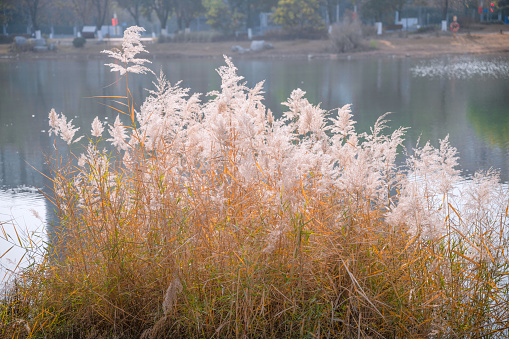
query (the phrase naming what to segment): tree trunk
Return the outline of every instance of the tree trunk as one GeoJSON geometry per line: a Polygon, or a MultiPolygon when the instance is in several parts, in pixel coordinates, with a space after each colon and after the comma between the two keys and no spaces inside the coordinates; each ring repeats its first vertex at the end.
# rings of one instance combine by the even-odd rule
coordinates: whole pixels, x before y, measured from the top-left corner
{"type": "Polygon", "coordinates": [[[27,1],[27,4],[32,23],[33,27],[34,32],[35,31],[39,30],[39,26],[37,18],[38,9],[39,5],[39,0],[33,0],[31,1],[27,1]]]}
{"type": "Polygon", "coordinates": [[[177,12],[177,23],[179,32],[181,32],[183,31],[185,27],[184,26],[184,21],[183,14],[179,12],[178,14],[177,12]]]}
{"type": "Polygon", "coordinates": [[[160,22],[161,26],[161,29],[166,29],[167,23],[167,16],[162,15],[158,14],[158,18],[160,22]]]}
{"type": "Polygon", "coordinates": [[[328,23],[330,26],[335,20],[335,13],[336,5],[332,3],[332,0],[328,0],[327,3],[327,7],[328,23]]]}
{"type": "Polygon", "coordinates": [[[247,29],[252,28],[252,21],[251,4],[251,0],[247,0],[247,8],[246,23],[246,27],[247,29]]]}
{"type": "Polygon", "coordinates": [[[449,1],[450,0],[444,0],[443,15],[443,20],[447,20],[448,7],[449,1]]]}
{"type": "Polygon", "coordinates": [[[93,1],[96,6],[96,15],[97,13],[96,21],[96,27],[98,31],[100,31],[105,21],[108,8],[108,4],[109,0],[95,0],[93,1]]]}
{"type": "Polygon", "coordinates": [[[190,16],[186,17],[184,19],[184,24],[186,29],[189,29],[190,28],[190,24],[192,20],[192,17],[190,16]]]}
{"type": "Polygon", "coordinates": [[[140,12],[139,8],[139,4],[137,3],[136,2],[134,9],[134,10],[130,8],[127,8],[129,12],[129,13],[132,17],[134,19],[135,23],[136,26],[140,26],[139,21],[140,12]]]}
{"type": "Polygon", "coordinates": [[[166,27],[169,14],[170,13],[172,8],[172,4],[167,1],[155,1],[152,7],[156,14],[158,18],[161,25],[161,34],[163,35],[167,35],[166,27]]]}

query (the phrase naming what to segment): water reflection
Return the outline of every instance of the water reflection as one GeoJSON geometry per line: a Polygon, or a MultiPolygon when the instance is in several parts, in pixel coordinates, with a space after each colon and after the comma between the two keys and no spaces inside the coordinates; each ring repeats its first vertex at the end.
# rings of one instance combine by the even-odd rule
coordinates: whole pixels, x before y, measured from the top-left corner
{"type": "Polygon", "coordinates": [[[505,149],[509,148],[509,117],[507,109],[503,109],[500,107],[489,109],[486,107],[480,107],[474,104],[467,107],[467,118],[477,134],[489,143],[492,147],[505,149]]]}
{"type": "Polygon", "coordinates": [[[36,257],[41,252],[26,252],[22,246],[30,246],[29,238],[36,245],[42,245],[47,240],[45,224],[48,219],[47,205],[44,196],[37,191],[34,187],[24,187],[16,189],[0,189],[0,231],[3,235],[0,239],[0,283],[5,282],[18,265],[21,267],[27,266],[28,262],[36,257]]]}

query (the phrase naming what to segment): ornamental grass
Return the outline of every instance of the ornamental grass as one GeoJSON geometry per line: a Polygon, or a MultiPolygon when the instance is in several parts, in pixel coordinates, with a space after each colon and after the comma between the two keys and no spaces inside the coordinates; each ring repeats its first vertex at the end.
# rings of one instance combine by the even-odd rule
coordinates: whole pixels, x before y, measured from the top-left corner
{"type": "MultiPolygon", "coordinates": [[[[349,105],[330,112],[308,102],[303,91],[296,89],[284,104],[288,110],[278,119],[263,104],[263,83],[247,89],[232,62],[225,57],[225,65],[217,70],[222,80],[221,90],[204,97],[170,83],[160,73],[143,104],[137,109],[130,92],[112,99],[119,114],[112,126],[96,118],[88,135],[76,144],[78,130],[62,115],[50,111],[50,133],[70,144],[51,158],[53,188],[49,196],[58,217],[44,249],[44,257],[16,273],[0,299],[0,337],[5,338],[412,338],[508,337],[509,333],[508,252],[508,191],[494,171],[479,172],[470,180],[464,180],[457,169],[457,153],[445,137],[436,148],[429,143],[404,151],[405,127],[387,133],[385,114],[376,122],[369,133],[357,133],[349,105]],[[407,153],[404,166],[395,159],[401,152],[407,153]]],[[[135,58],[144,49],[139,40],[141,28],[131,27],[126,31],[122,50],[106,52],[117,61],[108,66],[120,73],[151,73],[146,60],[135,58]]]]}

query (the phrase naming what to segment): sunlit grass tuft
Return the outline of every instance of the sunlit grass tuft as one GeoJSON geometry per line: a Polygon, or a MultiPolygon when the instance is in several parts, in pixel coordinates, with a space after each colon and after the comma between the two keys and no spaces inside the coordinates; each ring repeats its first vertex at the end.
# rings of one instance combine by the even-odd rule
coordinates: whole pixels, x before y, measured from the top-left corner
{"type": "MultiPolygon", "coordinates": [[[[348,104],[330,115],[307,101],[303,91],[295,90],[285,104],[289,110],[278,120],[263,106],[262,84],[246,89],[232,62],[225,58],[226,65],[218,70],[223,82],[220,92],[210,93],[210,99],[202,103],[198,95],[188,96],[186,90],[169,84],[161,74],[143,105],[136,110],[128,89],[123,99],[124,114],[108,127],[96,119],[83,154],[73,151],[74,127],[61,116],[51,113],[51,130],[70,144],[69,161],[52,161],[53,201],[59,221],[43,260],[19,272],[0,303],[0,334],[4,337],[162,338],[169,337],[375,337],[495,337],[508,335],[507,226],[508,194],[495,172],[479,173],[466,185],[458,175],[455,150],[445,138],[436,149],[429,144],[416,148],[404,169],[396,165],[396,153],[402,146],[405,128],[384,135],[385,117],[380,117],[369,134],[357,134],[348,104]],[[105,141],[111,148],[103,150],[105,141]]],[[[125,63],[113,66],[119,72],[146,70],[130,49],[131,44],[140,50],[136,42],[137,28],[132,28],[123,49],[114,56],[125,63]]]]}

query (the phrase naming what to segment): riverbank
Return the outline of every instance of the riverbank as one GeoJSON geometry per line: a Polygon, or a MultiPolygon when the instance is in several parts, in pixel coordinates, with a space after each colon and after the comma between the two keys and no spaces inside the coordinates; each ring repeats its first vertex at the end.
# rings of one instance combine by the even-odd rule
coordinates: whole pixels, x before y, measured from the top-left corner
{"type": "MultiPolygon", "coordinates": [[[[250,41],[200,42],[174,43],[159,43],[155,40],[145,42],[147,49],[150,53],[149,58],[220,58],[225,54],[233,57],[250,58],[355,58],[386,56],[397,57],[424,57],[448,54],[497,54],[509,52],[509,25],[490,25],[480,29],[460,33],[455,36],[450,33],[436,32],[419,34],[403,32],[393,32],[364,40],[364,49],[348,53],[336,54],[330,40],[306,40],[302,39],[278,41],[270,41],[274,48],[255,52],[240,53],[232,50],[232,46],[237,45],[246,49],[250,48],[250,41]]],[[[57,47],[57,51],[38,53],[31,52],[17,53],[10,51],[9,45],[0,45],[0,59],[77,58],[107,58],[104,54],[99,53],[105,49],[110,49],[120,44],[120,39],[114,39],[99,43],[90,39],[83,48],[76,48],[72,46],[72,39],[53,39],[52,41],[57,47]]]]}

